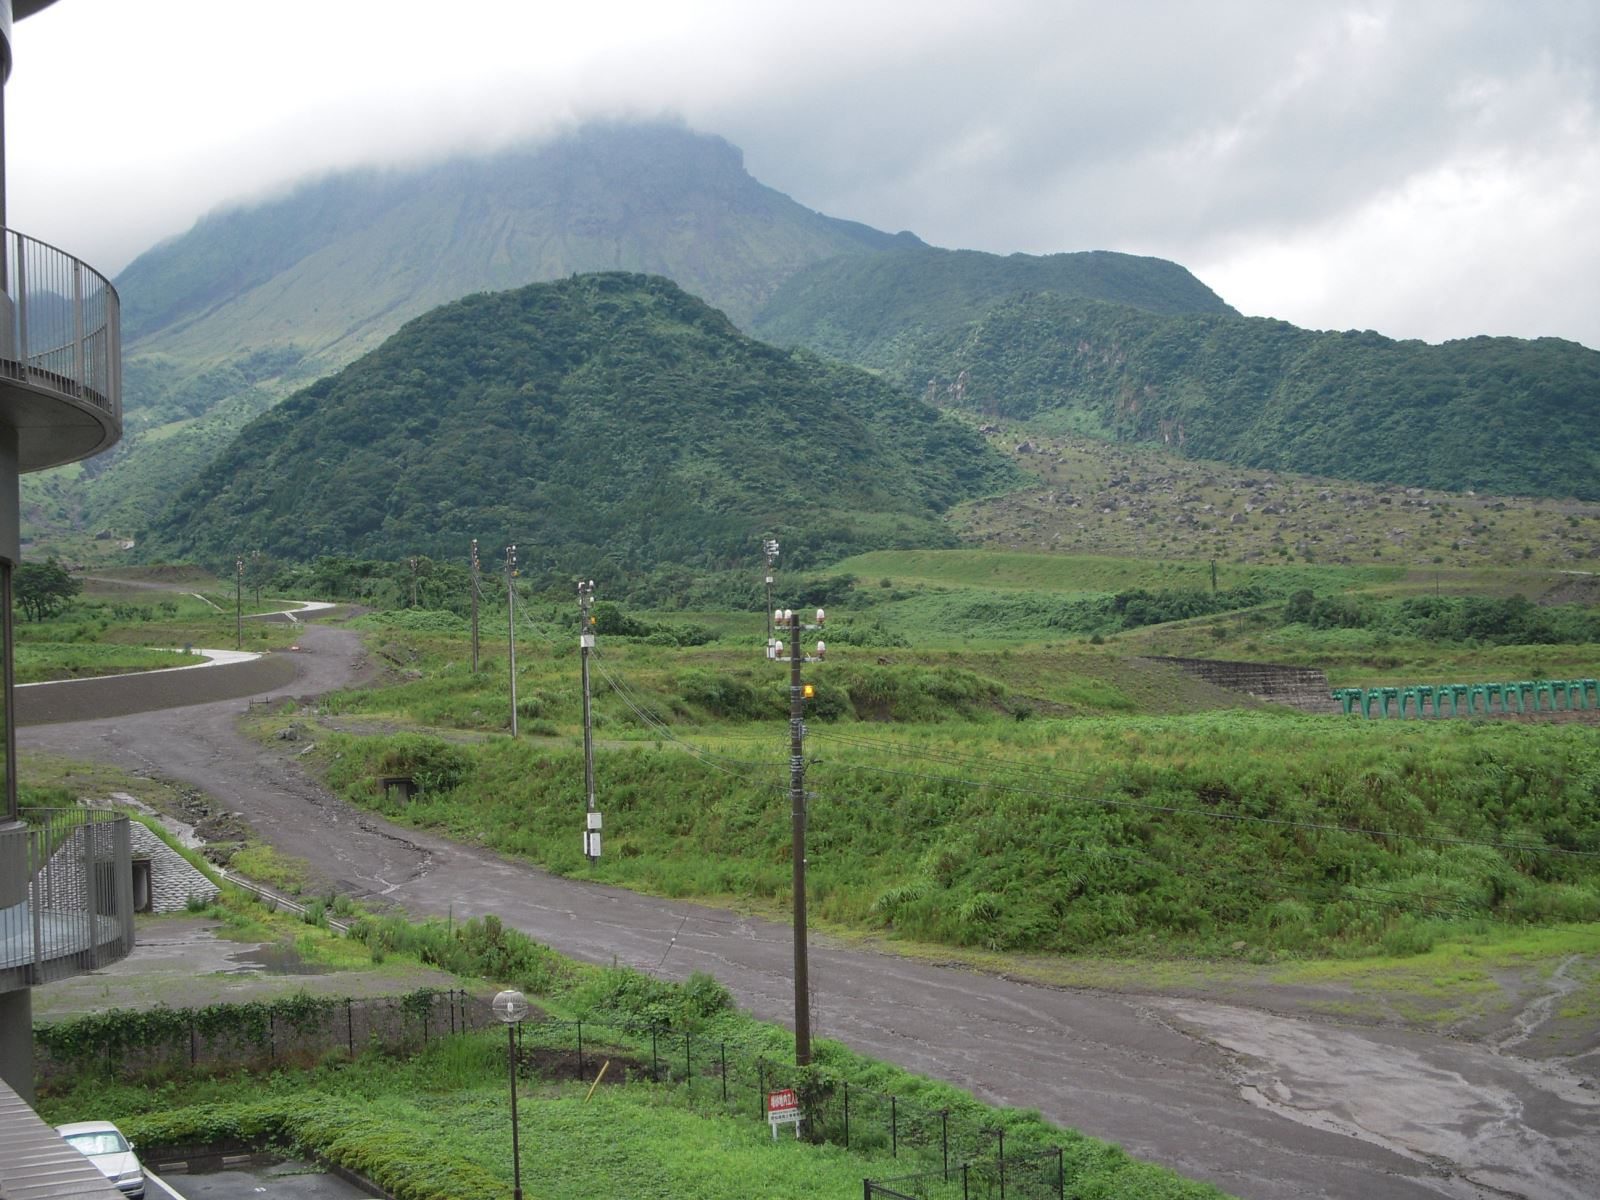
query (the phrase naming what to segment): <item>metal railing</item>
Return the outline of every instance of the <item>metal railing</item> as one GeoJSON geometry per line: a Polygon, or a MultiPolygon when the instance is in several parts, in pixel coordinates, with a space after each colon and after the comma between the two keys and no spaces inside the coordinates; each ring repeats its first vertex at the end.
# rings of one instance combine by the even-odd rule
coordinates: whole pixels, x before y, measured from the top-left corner
{"type": "Polygon", "coordinates": [[[87,972],[125,957],[134,946],[130,819],[114,812],[86,809],[22,809],[21,823],[0,829],[0,991],[13,990],[87,972]]]}
{"type": "Polygon", "coordinates": [[[5,295],[0,300],[0,376],[90,405],[121,423],[120,302],[114,287],[105,277],[69,253],[10,229],[0,230],[0,281],[5,295]]]}

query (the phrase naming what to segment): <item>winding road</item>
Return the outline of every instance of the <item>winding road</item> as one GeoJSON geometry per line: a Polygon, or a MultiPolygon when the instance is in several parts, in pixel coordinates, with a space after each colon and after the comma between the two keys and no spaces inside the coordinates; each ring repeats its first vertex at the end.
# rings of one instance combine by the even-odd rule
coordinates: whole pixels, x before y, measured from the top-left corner
{"type": "MultiPolygon", "coordinates": [[[[971,1090],[988,1101],[1030,1108],[1248,1200],[1488,1198],[1591,1200],[1600,1193],[1600,1055],[1545,1061],[1517,1055],[1543,1014],[1532,1006],[1520,1032],[1494,1043],[1459,1040],[1418,1031],[1290,1016],[1204,999],[1060,989],[818,940],[810,955],[815,1033],[971,1090]]],[[[105,763],[190,784],[244,817],[262,837],[354,897],[380,897],[416,915],[496,916],[565,953],[591,962],[618,962],[673,978],[709,970],[756,1016],[784,1023],[791,1014],[791,937],[787,925],[548,875],[536,868],[387,822],[332,798],[285,754],[239,735],[240,698],[92,717],[86,697],[80,719],[20,728],[22,748],[105,763]]],[[[366,664],[356,634],[333,625],[307,625],[282,694],[315,695],[360,678],[366,664]]],[[[149,705],[183,703],[151,685],[149,705]]]]}

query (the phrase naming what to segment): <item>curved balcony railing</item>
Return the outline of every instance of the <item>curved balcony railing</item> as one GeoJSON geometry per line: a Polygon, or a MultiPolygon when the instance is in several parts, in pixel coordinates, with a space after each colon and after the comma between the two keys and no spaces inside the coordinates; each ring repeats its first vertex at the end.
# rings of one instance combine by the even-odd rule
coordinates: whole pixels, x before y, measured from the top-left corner
{"type": "Polygon", "coordinates": [[[37,450],[22,446],[23,470],[69,461],[103,449],[116,441],[121,429],[120,299],[107,278],[69,253],[6,228],[0,236],[0,378],[85,409],[98,429],[88,430],[89,422],[64,411],[62,423],[86,430],[73,438],[41,438],[37,450]]]}
{"type": "Polygon", "coordinates": [[[0,830],[0,992],[84,973],[124,958],[133,948],[133,890],[129,817],[111,812],[86,809],[23,809],[21,822],[0,830]]]}

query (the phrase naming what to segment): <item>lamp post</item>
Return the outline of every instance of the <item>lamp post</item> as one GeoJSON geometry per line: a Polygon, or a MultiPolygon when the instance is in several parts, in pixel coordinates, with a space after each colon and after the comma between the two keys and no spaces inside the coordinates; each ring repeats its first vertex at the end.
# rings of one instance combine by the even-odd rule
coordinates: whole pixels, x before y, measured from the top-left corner
{"type": "Polygon", "coordinates": [[[514,1200],[524,1200],[520,1183],[520,1153],[517,1106],[516,1065],[517,1067],[515,1028],[528,1013],[529,1007],[523,994],[515,990],[502,990],[492,1000],[492,1008],[496,1016],[506,1024],[508,1032],[508,1056],[510,1076],[511,1113],[514,1178],[514,1200]]]}

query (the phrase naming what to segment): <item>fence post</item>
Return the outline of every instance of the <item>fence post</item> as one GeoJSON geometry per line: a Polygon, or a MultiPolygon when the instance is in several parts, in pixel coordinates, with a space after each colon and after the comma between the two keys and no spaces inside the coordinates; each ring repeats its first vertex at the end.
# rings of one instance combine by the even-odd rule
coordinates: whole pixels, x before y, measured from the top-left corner
{"type": "Polygon", "coordinates": [[[578,1072],[580,1078],[586,1078],[586,1073],[584,1054],[584,1049],[582,1033],[582,1023],[580,1019],[577,1023],[577,1038],[578,1072]]]}
{"type": "Polygon", "coordinates": [[[657,1047],[658,1035],[656,1030],[653,1027],[651,1032],[652,1042],[652,1082],[659,1082],[659,1068],[657,1047]]]}
{"type": "Polygon", "coordinates": [[[276,1062],[275,1016],[275,1012],[269,1007],[269,1061],[276,1062]]]}
{"type": "Polygon", "coordinates": [[[429,1042],[429,1013],[425,1011],[422,1015],[422,1022],[424,1039],[424,1045],[427,1046],[429,1042]]]}
{"type": "Polygon", "coordinates": [[[948,1132],[949,1109],[944,1109],[940,1111],[941,1121],[942,1169],[943,1178],[947,1182],[949,1177],[948,1164],[949,1151],[948,1132]]]}
{"type": "Polygon", "coordinates": [[[1058,1200],[1065,1200],[1064,1179],[1064,1150],[1059,1145],[1056,1149],[1057,1165],[1057,1194],[1058,1200]]]}
{"type": "Polygon", "coordinates": [[[891,1094],[891,1121],[892,1157],[897,1157],[898,1133],[897,1104],[897,1097],[891,1094]]]}
{"type": "Polygon", "coordinates": [[[685,1034],[685,1054],[686,1068],[685,1083],[686,1087],[692,1088],[692,1035],[686,1031],[685,1034]]]}
{"type": "Polygon", "coordinates": [[[1005,1194],[1005,1163],[1004,1132],[1003,1128],[997,1128],[996,1132],[998,1141],[998,1152],[997,1163],[999,1179],[999,1194],[1000,1200],[1004,1200],[1005,1194]]]}
{"type": "Polygon", "coordinates": [[[195,1065],[197,1060],[197,1050],[196,1021],[192,1010],[189,1017],[189,1028],[190,1056],[191,1066],[195,1065]]]}
{"type": "Polygon", "coordinates": [[[352,1060],[354,1056],[353,1031],[352,1001],[348,996],[345,1001],[347,1024],[347,1045],[349,1054],[352,1060]]]}
{"type": "Polygon", "coordinates": [[[962,1172],[962,1192],[963,1200],[969,1200],[969,1163],[963,1162],[961,1170],[962,1172]]]}
{"type": "Polygon", "coordinates": [[[766,1117],[766,1098],[765,1093],[766,1087],[763,1060],[759,1056],[757,1060],[758,1082],[758,1117],[766,1117]]]}
{"type": "Polygon", "coordinates": [[[873,1187],[871,1179],[866,1177],[863,1181],[863,1200],[873,1200],[873,1187]]]}
{"type": "Polygon", "coordinates": [[[844,1149],[849,1150],[849,1095],[848,1080],[843,1082],[843,1141],[844,1149]]]}
{"type": "Polygon", "coordinates": [[[451,1033],[453,1037],[457,1033],[456,1010],[456,990],[452,988],[448,994],[448,1003],[451,1025],[451,1033]]]}
{"type": "Polygon", "coordinates": [[[726,1052],[726,1044],[723,1040],[719,1045],[719,1056],[721,1075],[721,1086],[722,1102],[727,1103],[727,1075],[726,1052]]]}

